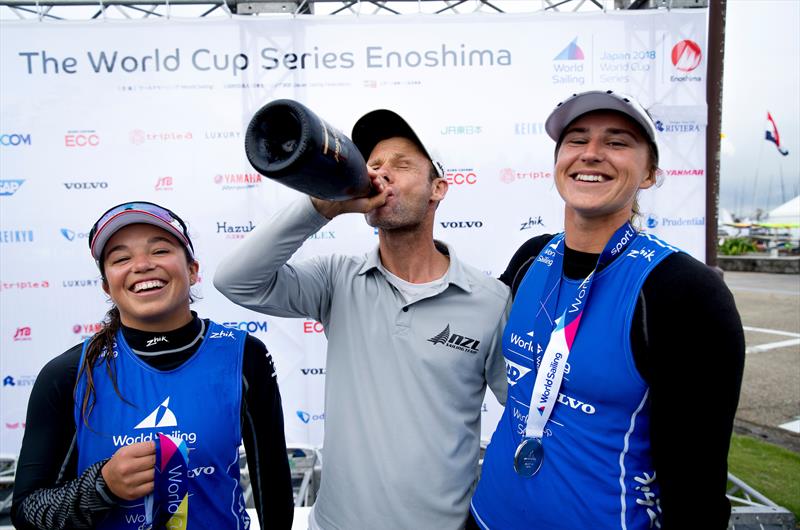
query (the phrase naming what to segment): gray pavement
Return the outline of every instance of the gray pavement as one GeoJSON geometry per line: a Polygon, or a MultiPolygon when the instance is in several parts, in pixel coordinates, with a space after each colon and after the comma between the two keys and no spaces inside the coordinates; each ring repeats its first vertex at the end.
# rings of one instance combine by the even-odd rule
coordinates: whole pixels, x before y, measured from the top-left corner
{"type": "MultiPolygon", "coordinates": [[[[767,431],[785,425],[775,437],[787,439],[782,434],[800,429],[800,342],[800,276],[796,275],[736,272],[725,272],[724,279],[734,296],[744,326],[747,351],[742,389],[737,416],[738,427],[744,425],[762,427],[767,431]]],[[[793,434],[788,439],[800,440],[800,434],[793,434]]]]}

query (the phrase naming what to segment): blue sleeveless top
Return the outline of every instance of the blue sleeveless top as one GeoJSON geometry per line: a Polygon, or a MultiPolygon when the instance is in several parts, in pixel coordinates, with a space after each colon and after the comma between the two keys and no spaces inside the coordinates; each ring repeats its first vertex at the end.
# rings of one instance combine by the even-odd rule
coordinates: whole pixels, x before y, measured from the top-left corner
{"type": "MultiPolygon", "coordinates": [[[[655,528],[660,519],[659,489],[651,461],[648,388],[636,369],[630,345],[631,322],[638,296],[645,279],[655,266],[677,249],[650,235],[639,233],[624,253],[597,274],[571,351],[557,402],[543,434],[544,459],[540,472],[531,478],[520,477],[513,468],[514,453],[523,436],[534,383],[544,350],[531,335],[532,322],[547,273],[545,260],[534,261],[519,287],[503,337],[509,385],[506,407],[485,454],[481,477],[470,507],[477,522],[484,528],[505,530],[539,528],[586,529],[624,528],[635,529],[655,528]]],[[[581,280],[561,279],[556,314],[561,314],[575,295],[581,280]]]]}
{"type": "MultiPolygon", "coordinates": [[[[120,447],[143,441],[152,441],[159,432],[184,439],[189,450],[188,473],[188,528],[249,528],[249,519],[239,481],[239,459],[242,375],[242,362],[246,333],[211,322],[201,345],[191,358],[171,371],[160,371],[146,364],[133,353],[120,332],[116,335],[116,347],[113,352],[118,387],[122,396],[130,405],[121,400],[106,372],[105,362],[98,363],[93,372],[96,402],[89,417],[89,428],[81,418],[81,399],[76,399],[74,412],[77,433],[78,474],[99,460],[111,457],[120,447]]],[[[146,520],[143,498],[113,508],[97,528],[137,530],[146,520]]],[[[86,386],[85,373],[78,382],[77,396],[83,396],[86,386]]],[[[86,353],[87,339],[81,358],[81,364],[86,353]]]]}

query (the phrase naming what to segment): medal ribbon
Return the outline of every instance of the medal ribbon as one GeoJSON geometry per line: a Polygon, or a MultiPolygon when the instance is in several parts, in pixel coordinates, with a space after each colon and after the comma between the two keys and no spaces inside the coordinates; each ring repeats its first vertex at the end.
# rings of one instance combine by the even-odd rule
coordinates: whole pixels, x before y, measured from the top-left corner
{"type": "Polygon", "coordinates": [[[155,441],[156,447],[156,457],[153,493],[145,497],[145,523],[142,530],[186,529],[188,520],[188,450],[185,441],[180,438],[159,433],[155,441]]]}
{"type": "MultiPolygon", "coordinates": [[[[636,230],[627,222],[614,233],[601,254],[595,268],[581,283],[574,298],[561,315],[554,321],[555,327],[551,332],[534,383],[531,401],[527,417],[525,433],[526,438],[542,438],[547,423],[557,400],[569,354],[575,339],[583,312],[587,306],[591,286],[596,272],[621,255],[636,236],[636,230]]],[[[563,262],[563,250],[564,238],[563,233],[545,247],[537,262],[545,255],[552,261],[540,302],[540,311],[537,317],[537,321],[550,318],[556,311],[558,289],[561,281],[563,262]],[[541,309],[545,310],[546,314],[541,316],[541,309]]],[[[537,334],[542,328],[546,332],[547,322],[537,322],[535,328],[537,334]]]]}

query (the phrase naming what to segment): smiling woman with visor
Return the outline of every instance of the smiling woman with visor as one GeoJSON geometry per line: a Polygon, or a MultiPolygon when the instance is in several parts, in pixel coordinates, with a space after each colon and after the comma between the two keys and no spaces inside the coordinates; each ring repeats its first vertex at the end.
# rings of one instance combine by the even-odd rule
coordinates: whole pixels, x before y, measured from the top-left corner
{"type": "Polygon", "coordinates": [[[100,271],[103,288],[113,304],[99,333],[50,361],[38,375],[29,403],[26,429],[16,477],[12,515],[15,526],[21,529],[105,528],[110,529],[209,528],[246,528],[250,525],[239,480],[239,446],[244,439],[256,510],[263,528],[290,529],[293,511],[292,491],[284,437],[281,402],[273,363],[262,342],[248,334],[198,317],[190,308],[190,287],[197,282],[199,266],[185,223],[169,209],[144,201],[121,204],[106,211],[90,230],[89,247],[100,271]]]}
{"type": "Polygon", "coordinates": [[[634,99],[608,90],[579,93],[559,104],[546,120],[545,129],[555,143],[555,183],[565,204],[563,233],[542,235],[527,241],[515,254],[501,279],[512,288],[513,304],[502,342],[510,381],[505,411],[486,451],[481,478],[471,504],[470,529],[727,528],[731,508],[726,496],[727,454],[740,387],[744,357],[743,331],[733,298],[716,272],[662,240],[633,228],[638,213],[637,194],[655,184],[659,152],[656,129],[648,112],[634,99]]]}

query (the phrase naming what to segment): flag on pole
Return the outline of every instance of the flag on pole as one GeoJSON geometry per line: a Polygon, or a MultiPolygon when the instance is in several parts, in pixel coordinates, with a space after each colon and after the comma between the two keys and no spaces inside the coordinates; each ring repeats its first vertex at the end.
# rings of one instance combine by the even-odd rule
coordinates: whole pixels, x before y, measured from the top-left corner
{"type": "Polygon", "coordinates": [[[767,114],[767,118],[770,124],[767,128],[765,135],[765,139],[774,143],[779,152],[784,156],[788,155],[788,150],[781,148],[780,141],[780,137],[774,120],[769,112],[767,114]]]}

